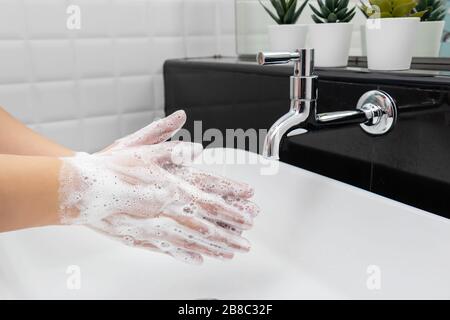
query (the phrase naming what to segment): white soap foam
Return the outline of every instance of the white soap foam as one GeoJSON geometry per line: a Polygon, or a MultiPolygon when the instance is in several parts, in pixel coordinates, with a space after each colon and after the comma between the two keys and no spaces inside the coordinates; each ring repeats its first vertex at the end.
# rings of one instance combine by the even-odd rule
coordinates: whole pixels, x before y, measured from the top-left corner
{"type": "MultiPolygon", "coordinates": [[[[82,224],[102,232],[129,245],[160,251],[171,255],[180,260],[192,263],[201,263],[201,254],[206,254],[220,258],[230,256],[241,246],[246,249],[249,243],[239,236],[243,229],[250,226],[257,209],[252,203],[236,196],[251,190],[248,186],[230,181],[225,178],[213,175],[171,163],[168,155],[180,144],[168,143],[131,148],[125,150],[93,155],[79,153],[70,158],[62,158],[63,163],[60,175],[60,209],[61,221],[66,224],[82,224]]],[[[184,143],[183,146],[195,149],[195,144],[184,143]]]]}

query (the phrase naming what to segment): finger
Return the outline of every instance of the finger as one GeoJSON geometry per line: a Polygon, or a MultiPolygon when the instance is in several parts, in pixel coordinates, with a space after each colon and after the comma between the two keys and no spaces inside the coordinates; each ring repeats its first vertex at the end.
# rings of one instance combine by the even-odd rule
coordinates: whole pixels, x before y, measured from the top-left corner
{"type": "Polygon", "coordinates": [[[244,199],[238,198],[226,197],[225,200],[227,203],[242,211],[247,212],[253,217],[255,217],[260,213],[260,209],[258,205],[257,206],[254,202],[244,199]]]}
{"type": "Polygon", "coordinates": [[[158,237],[177,247],[180,247],[184,249],[217,258],[230,259],[233,257],[233,250],[226,242],[218,242],[211,239],[209,235],[203,234],[192,228],[187,227],[173,219],[164,216],[159,218],[153,219],[146,229],[147,232],[145,236],[153,237],[153,228],[159,229],[156,231],[158,237]]]}
{"type": "Polygon", "coordinates": [[[228,260],[234,258],[234,253],[231,251],[227,251],[220,247],[214,247],[210,244],[206,244],[200,243],[195,240],[187,239],[180,237],[175,236],[172,238],[170,238],[170,242],[175,246],[189,252],[194,252],[200,255],[212,257],[212,258],[228,260]]]}
{"type": "Polygon", "coordinates": [[[242,230],[230,225],[223,222],[212,219],[206,218],[205,220],[220,228],[221,228],[229,233],[233,234],[237,236],[241,236],[243,232],[243,230],[242,230]]]}
{"type": "Polygon", "coordinates": [[[249,229],[252,225],[253,221],[253,217],[249,214],[238,209],[226,203],[221,197],[214,195],[205,193],[197,189],[191,185],[187,187],[182,185],[184,182],[179,184],[180,194],[178,195],[178,199],[174,199],[163,208],[162,207],[162,212],[168,212],[173,216],[177,215],[182,216],[199,217],[203,219],[217,220],[232,226],[238,229],[249,229]]]}
{"type": "Polygon", "coordinates": [[[172,180],[173,184],[177,186],[180,193],[180,197],[170,202],[168,206],[172,212],[176,212],[193,210],[193,212],[202,217],[221,221],[231,225],[240,229],[249,229],[253,223],[253,214],[248,212],[243,211],[229,204],[220,196],[202,191],[190,183],[172,174],[168,173],[167,179],[172,180]],[[195,209],[188,207],[194,205],[195,205],[195,209]]]}
{"type": "Polygon", "coordinates": [[[195,265],[199,265],[203,263],[203,257],[199,253],[187,250],[180,247],[174,246],[166,242],[159,240],[155,239],[139,240],[129,236],[124,236],[122,237],[117,237],[118,240],[127,245],[132,247],[144,249],[149,251],[163,253],[171,256],[177,260],[182,262],[191,264],[195,265]]]}
{"type": "Polygon", "coordinates": [[[203,262],[202,256],[198,253],[174,246],[163,240],[153,239],[140,240],[135,238],[142,233],[136,227],[130,224],[123,224],[127,218],[126,214],[116,214],[106,219],[97,222],[96,226],[87,226],[95,231],[103,234],[128,246],[145,249],[145,250],[167,254],[180,261],[187,263],[199,265],[203,262]],[[128,229],[130,234],[125,234],[123,229],[128,229]],[[115,230],[118,224],[122,226],[119,230],[115,230]]]}
{"type": "MultiPolygon", "coordinates": [[[[226,202],[222,197],[191,188],[186,192],[191,192],[193,200],[197,208],[197,212],[204,217],[220,221],[230,225],[239,229],[249,229],[253,224],[253,218],[254,214],[240,209],[226,202]]],[[[182,189],[186,186],[180,185],[180,188],[182,189]]]]}
{"type": "Polygon", "coordinates": [[[171,215],[168,212],[167,215],[180,224],[190,229],[193,229],[207,239],[216,243],[222,243],[236,251],[244,252],[248,252],[250,249],[250,244],[248,240],[240,236],[240,234],[234,233],[227,230],[220,225],[203,219],[194,219],[190,217],[176,215],[176,216],[171,215]]]}
{"type": "Polygon", "coordinates": [[[195,265],[199,265],[203,263],[203,258],[201,254],[178,247],[172,247],[168,250],[167,248],[161,248],[161,242],[154,240],[152,241],[142,241],[137,243],[136,246],[140,248],[152,251],[155,251],[155,249],[160,252],[164,253],[171,256],[177,260],[182,262],[191,264],[195,265]]]}
{"type": "Polygon", "coordinates": [[[125,166],[137,166],[148,165],[154,163],[164,166],[169,166],[174,164],[183,165],[190,165],[203,151],[203,146],[198,143],[194,143],[178,141],[170,141],[154,145],[149,145],[130,148],[118,151],[112,151],[113,158],[113,162],[125,166]]]}
{"type": "Polygon", "coordinates": [[[150,219],[144,219],[134,218],[124,214],[117,214],[108,218],[107,221],[114,226],[114,231],[116,235],[121,236],[126,241],[130,241],[130,245],[135,245],[137,241],[144,242],[149,242],[155,245],[162,251],[172,254],[176,253],[176,248],[180,248],[189,251],[207,255],[218,258],[229,259],[233,257],[233,250],[224,243],[220,243],[207,239],[200,233],[192,229],[187,228],[176,221],[166,217],[162,217],[150,219]]]}
{"type": "Polygon", "coordinates": [[[253,188],[248,184],[232,180],[228,178],[218,175],[209,173],[193,167],[173,166],[165,168],[170,172],[182,178],[186,181],[195,185],[201,190],[205,192],[217,194],[223,197],[229,197],[247,199],[251,198],[254,194],[253,188]]]}
{"type": "Polygon", "coordinates": [[[167,140],[173,136],[184,124],[186,121],[186,114],[182,109],[173,113],[167,117],[153,122],[147,126],[138,131],[116,141],[108,148],[105,151],[117,150],[135,146],[157,144],[167,140]]]}
{"type": "Polygon", "coordinates": [[[247,230],[251,228],[253,224],[253,219],[252,214],[241,210],[233,206],[228,204],[222,199],[212,201],[204,198],[200,198],[195,201],[199,204],[199,206],[209,213],[208,217],[213,218],[217,220],[233,226],[240,229],[247,230]]]}

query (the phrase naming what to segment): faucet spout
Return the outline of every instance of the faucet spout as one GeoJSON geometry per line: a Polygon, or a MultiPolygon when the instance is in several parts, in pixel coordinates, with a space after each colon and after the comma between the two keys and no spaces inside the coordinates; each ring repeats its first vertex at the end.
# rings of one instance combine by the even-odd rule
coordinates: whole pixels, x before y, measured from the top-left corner
{"type": "Polygon", "coordinates": [[[388,133],[396,123],[397,117],[397,109],[395,101],[385,92],[378,90],[368,91],[360,97],[355,110],[331,112],[318,114],[316,109],[317,101],[317,76],[313,73],[314,63],[314,49],[300,49],[293,53],[286,52],[278,53],[258,53],[257,62],[262,65],[294,62],[294,75],[290,77],[290,94],[291,106],[290,111],[277,120],[269,130],[265,138],[262,155],[269,159],[279,160],[279,150],[283,138],[295,129],[302,128],[304,133],[312,130],[340,125],[359,124],[362,130],[371,135],[376,136],[388,133]]]}
{"type": "Polygon", "coordinates": [[[268,159],[279,160],[279,151],[282,139],[290,132],[301,127],[302,124],[306,123],[311,111],[311,104],[304,101],[299,108],[291,108],[289,112],[285,114],[274,123],[269,130],[265,138],[264,143],[262,155],[268,159]]]}

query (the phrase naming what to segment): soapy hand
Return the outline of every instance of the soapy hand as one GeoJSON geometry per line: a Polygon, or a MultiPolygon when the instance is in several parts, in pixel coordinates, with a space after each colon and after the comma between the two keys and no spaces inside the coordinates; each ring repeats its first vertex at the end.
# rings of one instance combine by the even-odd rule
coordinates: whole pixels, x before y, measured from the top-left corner
{"type": "Polygon", "coordinates": [[[64,158],[60,176],[60,211],[63,223],[85,225],[132,246],[163,252],[183,261],[200,264],[203,255],[227,259],[232,258],[235,252],[249,250],[249,242],[240,236],[242,231],[251,227],[254,217],[258,212],[257,206],[248,200],[253,196],[253,189],[245,184],[233,181],[226,178],[201,171],[191,166],[193,160],[201,154],[202,148],[200,144],[181,142],[162,142],[171,137],[173,132],[183,125],[185,118],[184,111],[156,122],[138,132],[116,142],[110,147],[99,153],[91,155],[82,153],[70,158],[64,158]]]}

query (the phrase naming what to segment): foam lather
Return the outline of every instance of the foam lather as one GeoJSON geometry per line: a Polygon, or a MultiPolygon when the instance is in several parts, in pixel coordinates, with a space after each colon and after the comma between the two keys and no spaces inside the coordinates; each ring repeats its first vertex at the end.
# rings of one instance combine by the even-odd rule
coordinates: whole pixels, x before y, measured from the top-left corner
{"type": "Polygon", "coordinates": [[[233,181],[221,176],[201,171],[191,166],[192,162],[203,150],[200,144],[176,141],[160,142],[168,138],[170,130],[161,126],[161,122],[138,134],[119,141],[105,151],[96,154],[78,153],[74,157],[61,158],[60,183],[59,194],[61,222],[65,224],[84,225],[131,246],[163,252],[185,262],[200,263],[203,255],[221,258],[230,258],[238,251],[248,251],[250,246],[248,241],[241,236],[242,231],[251,227],[254,217],[258,212],[258,207],[249,200],[254,195],[251,187],[243,183],[233,181]],[[148,131],[152,132],[154,139],[150,139],[148,131]]]}

